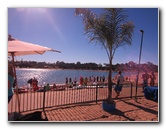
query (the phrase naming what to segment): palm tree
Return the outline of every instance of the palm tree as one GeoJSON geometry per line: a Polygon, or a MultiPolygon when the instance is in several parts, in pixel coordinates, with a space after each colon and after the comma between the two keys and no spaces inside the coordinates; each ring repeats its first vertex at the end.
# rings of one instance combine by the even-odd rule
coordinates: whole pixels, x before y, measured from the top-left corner
{"type": "Polygon", "coordinates": [[[94,13],[88,9],[82,9],[76,9],[75,12],[76,15],[82,17],[83,23],[84,25],[85,33],[91,41],[95,41],[103,46],[106,51],[107,55],[109,59],[109,67],[108,86],[108,92],[109,90],[108,97],[108,101],[111,102],[112,100],[112,62],[116,49],[127,44],[130,45],[132,44],[132,38],[134,27],[134,26],[133,22],[126,22],[127,16],[126,12],[124,9],[114,8],[109,8],[103,9],[104,11],[102,14],[98,15],[94,13]]]}

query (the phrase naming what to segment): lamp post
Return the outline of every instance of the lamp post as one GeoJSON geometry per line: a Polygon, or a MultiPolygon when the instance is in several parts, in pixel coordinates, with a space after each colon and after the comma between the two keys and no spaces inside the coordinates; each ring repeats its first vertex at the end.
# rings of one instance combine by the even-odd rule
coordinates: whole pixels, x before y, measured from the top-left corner
{"type": "Polygon", "coordinates": [[[141,39],[140,51],[139,58],[139,62],[138,71],[136,83],[136,88],[135,99],[137,95],[138,84],[139,76],[140,68],[140,64],[142,51],[142,47],[143,37],[144,31],[142,30],[140,30],[141,34],[142,34],[141,39]]]}

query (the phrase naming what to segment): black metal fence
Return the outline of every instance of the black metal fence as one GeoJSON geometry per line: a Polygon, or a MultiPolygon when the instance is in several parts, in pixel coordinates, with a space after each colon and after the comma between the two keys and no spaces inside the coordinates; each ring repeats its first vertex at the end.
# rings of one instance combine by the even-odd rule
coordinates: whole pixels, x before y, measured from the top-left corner
{"type": "MultiPolygon", "coordinates": [[[[24,112],[36,110],[46,108],[59,106],[66,105],[82,103],[87,102],[97,102],[106,99],[108,95],[108,87],[104,85],[102,86],[97,86],[99,85],[95,86],[75,86],[71,88],[69,87],[64,86],[60,86],[55,88],[51,87],[52,88],[42,87],[35,91],[31,89],[31,90],[26,88],[22,89],[20,87],[18,96],[19,97],[20,105],[20,112],[24,112]]],[[[134,87],[131,83],[130,85],[126,85],[124,86],[119,98],[132,98],[134,95],[135,97],[135,85],[134,87]]],[[[12,99],[10,103],[8,105],[8,112],[17,112],[19,111],[18,104],[18,99],[16,94],[14,94],[12,99]]],[[[143,96],[142,87],[139,86],[137,95],[139,96],[143,96]]],[[[114,91],[113,91],[112,95],[113,99],[114,99],[116,95],[114,91]]]]}

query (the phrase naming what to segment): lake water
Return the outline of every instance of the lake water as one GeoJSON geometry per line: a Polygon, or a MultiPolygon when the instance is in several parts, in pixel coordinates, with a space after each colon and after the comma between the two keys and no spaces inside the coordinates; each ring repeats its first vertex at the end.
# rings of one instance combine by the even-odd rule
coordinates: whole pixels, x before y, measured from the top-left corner
{"type": "MultiPolygon", "coordinates": [[[[78,81],[81,75],[82,77],[99,76],[105,76],[106,79],[108,76],[108,72],[106,71],[102,71],[84,70],[72,70],[50,69],[16,69],[17,77],[18,86],[28,86],[28,85],[27,81],[31,78],[35,77],[38,81],[40,86],[41,85],[44,85],[48,83],[51,84],[55,83],[58,84],[63,84],[65,83],[65,79],[66,77],[74,79],[76,77],[78,81]]],[[[126,76],[136,75],[136,72],[124,72],[123,75],[126,76]]],[[[112,75],[113,77],[117,75],[118,74],[117,72],[113,72],[112,75]]]]}

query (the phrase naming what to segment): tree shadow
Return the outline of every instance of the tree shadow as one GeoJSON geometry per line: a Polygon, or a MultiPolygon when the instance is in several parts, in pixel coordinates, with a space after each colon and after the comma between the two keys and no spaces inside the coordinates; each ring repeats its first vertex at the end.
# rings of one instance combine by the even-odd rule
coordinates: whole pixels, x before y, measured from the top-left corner
{"type": "MultiPolygon", "coordinates": [[[[145,107],[134,104],[130,102],[125,102],[127,101],[122,100],[124,103],[134,106],[145,111],[146,112],[148,112],[155,115],[158,115],[158,111],[153,110],[149,108],[145,108],[145,107]]],[[[140,102],[139,104],[141,104],[140,102]]]]}
{"type": "MultiPolygon", "coordinates": [[[[128,117],[125,115],[123,114],[126,112],[123,112],[117,109],[113,110],[115,111],[107,112],[108,113],[111,115],[115,115],[120,116],[127,119],[127,120],[131,121],[135,121],[135,119],[131,119],[133,118],[128,117]]],[[[87,120],[88,121],[94,121],[101,118],[107,118],[110,116],[108,115],[101,115],[103,116],[99,117],[87,120]]],[[[126,121],[126,120],[125,119],[125,121],[126,121]]]]}
{"type": "Polygon", "coordinates": [[[124,114],[125,112],[120,111],[122,110],[115,109],[114,111],[110,112],[108,112],[109,114],[114,115],[122,116],[123,117],[130,121],[135,121],[135,119],[133,119],[129,117],[128,117],[124,114]]]}
{"type": "Polygon", "coordinates": [[[92,119],[84,120],[87,121],[94,121],[101,118],[108,118],[110,116],[104,115],[103,116],[94,118],[92,119]]]}
{"type": "Polygon", "coordinates": [[[58,110],[61,109],[68,109],[73,108],[79,106],[79,107],[83,106],[87,106],[100,105],[97,103],[77,103],[79,104],[67,105],[62,105],[60,106],[47,108],[46,111],[58,110]]]}

